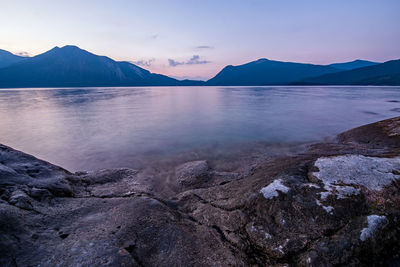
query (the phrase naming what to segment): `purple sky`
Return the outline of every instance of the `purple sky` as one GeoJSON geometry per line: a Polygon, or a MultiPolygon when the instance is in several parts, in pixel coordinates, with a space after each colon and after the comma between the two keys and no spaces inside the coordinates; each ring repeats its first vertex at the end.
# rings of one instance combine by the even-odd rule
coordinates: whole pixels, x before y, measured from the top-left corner
{"type": "Polygon", "coordinates": [[[57,46],[73,44],[97,54],[106,55],[114,59],[132,61],[152,71],[180,78],[197,78],[206,79],[212,77],[225,65],[237,65],[260,58],[299,62],[307,62],[321,64],[354,60],[359,58],[376,61],[384,61],[400,57],[400,0],[394,0],[251,0],[205,0],[201,1],[189,0],[130,1],[118,0],[56,0],[0,0],[0,48],[16,53],[25,53],[35,55],[57,46]]]}

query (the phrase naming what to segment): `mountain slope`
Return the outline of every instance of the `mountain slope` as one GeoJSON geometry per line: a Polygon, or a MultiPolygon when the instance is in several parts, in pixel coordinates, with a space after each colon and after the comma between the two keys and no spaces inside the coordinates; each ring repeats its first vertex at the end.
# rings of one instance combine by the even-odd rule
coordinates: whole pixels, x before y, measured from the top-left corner
{"type": "Polygon", "coordinates": [[[180,81],[163,75],[155,74],[128,62],[117,62],[105,56],[98,56],[81,49],[75,46],[65,46],[61,48],[56,47],[44,53],[17,63],[7,67],[0,69],[0,87],[44,87],[77,86],[132,86],[163,85],[178,85],[180,81]]]}
{"type": "Polygon", "coordinates": [[[317,77],[303,79],[293,84],[314,85],[400,85],[400,60],[387,61],[387,62],[371,66],[345,71],[329,74],[324,75],[317,77]]]}
{"type": "Polygon", "coordinates": [[[26,59],[26,57],[18,56],[11,53],[7,51],[0,49],[0,68],[6,67],[21,61],[26,59]]]}
{"type": "Polygon", "coordinates": [[[303,78],[323,75],[324,74],[340,71],[338,69],[328,66],[298,63],[274,61],[265,59],[258,59],[260,60],[237,66],[227,66],[213,78],[207,81],[206,85],[283,85],[303,78]]]}
{"type": "Polygon", "coordinates": [[[342,63],[337,63],[326,65],[340,70],[350,70],[363,67],[371,66],[379,64],[380,63],[363,60],[354,60],[354,61],[342,63]]]}

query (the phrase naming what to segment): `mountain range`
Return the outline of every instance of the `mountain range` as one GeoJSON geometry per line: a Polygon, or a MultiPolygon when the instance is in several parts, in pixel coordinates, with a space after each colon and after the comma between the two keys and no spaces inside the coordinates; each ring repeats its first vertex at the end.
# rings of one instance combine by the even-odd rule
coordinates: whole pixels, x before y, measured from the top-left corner
{"type": "Polygon", "coordinates": [[[352,69],[351,70],[328,74],[316,77],[306,78],[292,84],[319,85],[400,85],[400,60],[392,60],[384,63],[374,65],[370,66],[352,69]]]}
{"type": "Polygon", "coordinates": [[[191,81],[179,81],[164,75],[152,73],[129,62],[118,62],[104,56],[99,56],[74,46],[65,46],[61,48],[56,47],[42,54],[32,57],[21,59],[10,57],[7,53],[6,61],[2,63],[4,67],[0,68],[0,87],[52,87],[85,86],[163,86],[190,85],[191,81]]]}
{"type": "Polygon", "coordinates": [[[0,88],[31,87],[53,87],[108,86],[175,86],[206,85],[210,86],[257,85],[400,85],[400,60],[394,60],[382,63],[360,60],[349,62],[326,65],[320,65],[277,61],[265,59],[261,59],[237,66],[228,66],[224,68],[214,77],[207,81],[178,80],[164,75],[153,73],[134,64],[124,61],[116,61],[104,56],[99,56],[75,46],[68,45],[63,47],[56,47],[46,52],[33,57],[25,57],[16,55],[4,50],[0,50],[0,88]]]}

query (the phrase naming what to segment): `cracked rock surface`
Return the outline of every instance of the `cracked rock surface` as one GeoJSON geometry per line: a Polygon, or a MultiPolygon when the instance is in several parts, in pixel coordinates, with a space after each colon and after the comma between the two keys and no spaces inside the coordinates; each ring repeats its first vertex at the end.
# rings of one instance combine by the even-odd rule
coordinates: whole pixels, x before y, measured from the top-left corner
{"type": "Polygon", "coordinates": [[[126,169],[126,168],[74,173],[0,144],[0,266],[382,266],[400,266],[400,116],[351,130],[339,135],[335,141],[304,146],[297,153],[268,156],[259,155],[236,170],[220,169],[212,162],[202,159],[171,165],[162,172],[126,169]]]}

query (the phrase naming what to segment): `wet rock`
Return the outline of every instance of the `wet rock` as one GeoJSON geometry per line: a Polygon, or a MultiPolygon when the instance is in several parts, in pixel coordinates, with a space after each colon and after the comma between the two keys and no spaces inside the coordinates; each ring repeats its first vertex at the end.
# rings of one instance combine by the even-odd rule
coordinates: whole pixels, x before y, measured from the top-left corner
{"type": "Polygon", "coordinates": [[[251,168],[238,169],[231,172],[217,171],[214,165],[204,160],[188,162],[161,172],[145,172],[128,169],[115,169],[73,173],[0,144],[0,266],[258,266],[391,266],[399,262],[400,236],[399,220],[400,216],[400,142],[399,137],[400,117],[388,120],[354,129],[340,135],[336,141],[304,146],[299,154],[279,155],[251,162],[251,168]],[[152,173],[161,179],[159,187],[149,177],[152,173]],[[165,186],[171,190],[162,191],[165,186]]]}
{"type": "Polygon", "coordinates": [[[32,205],[30,200],[28,196],[24,192],[20,190],[13,191],[9,199],[9,203],[13,205],[22,209],[30,210],[32,209],[32,205]]]}
{"type": "Polygon", "coordinates": [[[354,143],[358,144],[372,148],[382,148],[384,147],[399,148],[400,138],[400,117],[396,117],[390,119],[370,124],[353,129],[343,133],[338,136],[338,140],[342,143],[354,143]]]}
{"type": "Polygon", "coordinates": [[[121,168],[119,169],[110,169],[102,170],[94,172],[90,172],[85,175],[81,174],[79,180],[80,180],[89,185],[98,184],[104,184],[112,182],[117,182],[124,179],[128,179],[133,177],[139,172],[136,170],[134,170],[126,168],[121,168]]]}
{"type": "Polygon", "coordinates": [[[29,196],[30,196],[35,199],[39,201],[41,201],[49,199],[53,196],[52,195],[47,189],[38,188],[32,187],[29,192],[29,196]]]}
{"type": "Polygon", "coordinates": [[[189,186],[200,185],[206,182],[209,177],[209,172],[208,174],[209,167],[206,161],[204,160],[200,160],[198,161],[188,162],[181,165],[177,167],[175,171],[178,183],[184,186],[189,186]]]}

